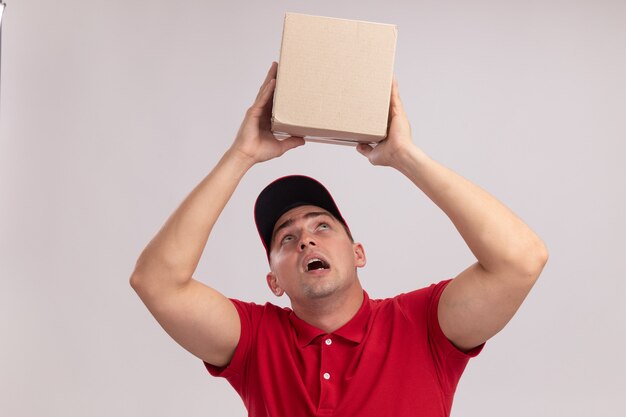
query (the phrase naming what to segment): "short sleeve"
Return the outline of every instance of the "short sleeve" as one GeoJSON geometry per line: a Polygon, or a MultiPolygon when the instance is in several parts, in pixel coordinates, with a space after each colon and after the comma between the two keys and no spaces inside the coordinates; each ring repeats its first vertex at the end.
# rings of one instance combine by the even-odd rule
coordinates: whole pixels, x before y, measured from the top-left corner
{"type": "Polygon", "coordinates": [[[477,347],[468,352],[461,351],[446,337],[440,326],[438,318],[438,306],[441,295],[446,287],[453,280],[449,279],[412,292],[400,295],[398,300],[408,319],[412,321],[420,336],[427,338],[426,342],[435,371],[444,395],[451,397],[454,393],[459,380],[470,358],[474,357],[482,351],[483,345],[477,347]]]}
{"type": "Polygon", "coordinates": [[[246,359],[252,343],[252,338],[253,332],[252,327],[252,312],[255,307],[260,307],[252,303],[247,303],[234,299],[230,299],[236,308],[239,315],[241,326],[240,338],[231,362],[227,365],[222,367],[218,367],[205,362],[204,364],[209,373],[213,376],[226,378],[232,383],[240,382],[244,372],[246,359]]]}
{"type": "Polygon", "coordinates": [[[482,350],[485,344],[483,344],[467,352],[461,351],[446,337],[441,328],[438,318],[438,307],[440,298],[445,288],[452,280],[446,280],[429,286],[430,295],[427,315],[429,342],[434,359],[437,365],[440,380],[446,392],[450,394],[454,393],[459,380],[470,358],[477,356],[482,350]]]}

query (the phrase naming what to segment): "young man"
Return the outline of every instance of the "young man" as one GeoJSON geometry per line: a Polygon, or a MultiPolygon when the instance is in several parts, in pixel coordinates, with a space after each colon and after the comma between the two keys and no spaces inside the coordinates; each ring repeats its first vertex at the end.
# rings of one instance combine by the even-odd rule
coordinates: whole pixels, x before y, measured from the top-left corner
{"type": "Polygon", "coordinates": [[[454,390],[469,358],[479,353],[484,342],[501,330],[512,317],[532,287],[548,259],[544,243],[508,209],[483,190],[427,157],[412,141],[410,127],[393,80],[388,137],[375,147],[360,144],[356,149],[375,165],[391,166],[405,175],[450,218],[478,261],[455,278],[387,300],[371,300],[358,281],[357,269],[367,262],[362,244],[353,242],[348,227],[327,190],[315,180],[300,176],[285,177],[270,184],[260,195],[255,206],[255,218],[269,261],[268,285],[275,296],[288,295],[292,310],[267,304],[262,306],[230,299],[191,277],[215,222],[244,174],[255,164],[277,157],[305,142],[294,136],[279,142],[270,131],[271,106],[277,66],[273,63],[252,107],[248,110],[233,144],[209,175],[194,189],[141,254],[130,282],[156,319],[179,344],[204,361],[211,374],[225,376],[242,397],[250,416],[395,416],[449,416],[454,390]]]}

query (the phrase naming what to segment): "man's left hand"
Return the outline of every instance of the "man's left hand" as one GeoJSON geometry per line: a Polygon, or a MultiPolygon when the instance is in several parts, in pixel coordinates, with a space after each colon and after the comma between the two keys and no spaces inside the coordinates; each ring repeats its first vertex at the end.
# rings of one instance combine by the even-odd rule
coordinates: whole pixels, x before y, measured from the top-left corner
{"type": "Polygon", "coordinates": [[[397,80],[394,75],[391,93],[389,115],[389,125],[388,134],[386,138],[374,146],[367,144],[359,144],[357,147],[358,152],[366,156],[373,165],[387,166],[399,168],[402,156],[407,154],[410,149],[415,147],[412,138],[410,125],[399,96],[397,80]]]}

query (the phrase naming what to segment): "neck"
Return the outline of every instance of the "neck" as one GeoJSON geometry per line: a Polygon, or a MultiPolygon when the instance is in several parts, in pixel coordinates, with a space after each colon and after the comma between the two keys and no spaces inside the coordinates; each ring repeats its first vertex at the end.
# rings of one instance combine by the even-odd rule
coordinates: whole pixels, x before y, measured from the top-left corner
{"type": "Polygon", "coordinates": [[[296,315],[301,319],[311,325],[327,333],[331,333],[340,328],[354,317],[362,305],[364,297],[362,288],[358,280],[353,289],[343,294],[338,294],[317,300],[309,300],[305,303],[298,303],[292,302],[292,307],[296,315]]]}

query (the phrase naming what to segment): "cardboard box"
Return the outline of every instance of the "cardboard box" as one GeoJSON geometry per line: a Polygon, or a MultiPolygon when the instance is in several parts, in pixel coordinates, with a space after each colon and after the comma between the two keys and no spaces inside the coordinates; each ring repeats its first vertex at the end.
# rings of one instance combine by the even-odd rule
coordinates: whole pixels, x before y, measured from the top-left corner
{"type": "Polygon", "coordinates": [[[390,96],[397,34],[397,27],[393,25],[290,13],[286,13],[272,113],[272,132],[301,136],[308,140],[339,143],[378,142],[386,137],[390,96]]]}

